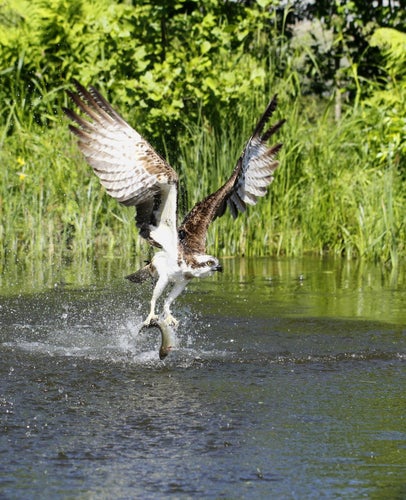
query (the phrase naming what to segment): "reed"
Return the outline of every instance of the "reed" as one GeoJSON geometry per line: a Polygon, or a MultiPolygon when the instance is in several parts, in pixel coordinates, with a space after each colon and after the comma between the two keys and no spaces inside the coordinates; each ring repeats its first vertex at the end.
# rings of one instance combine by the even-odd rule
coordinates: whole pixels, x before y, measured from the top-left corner
{"type": "MultiPolygon", "coordinates": [[[[333,121],[333,103],[301,98],[292,101],[282,94],[276,118],[286,116],[288,121],[274,140],[285,143],[280,155],[281,163],[268,195],[234,222],[228,213],[211,226],[208,241],[208,250],[219,255],[278,255],[297,256],[308,252],[320,254],[326,253],[377,260],[396,262],[405,256],[405,223],[403,182],[394,155],[388,155],[385,164],[376,160],[377,152],[367,140],[363,115],[359,110],[351,110],[338,122],[333,121]]],[[[86,259],[102,256],[131,258],[135,255],[147,255],[149,250],[138,236],[133,221],[133,210],[120,206],[105,194],[96,177],[85,163],[67,129],[66,120],[59,117],[51,128],[46,129],[35,124],[14,131],[12,135],[4,134],[4,143],[0,153],[3,173],[0,183],[0,246],[2,261],[8,258],[27,259],[45,258],[50,262],[58,262],[65,258],[86,259]]],[[[256,98],[246,104],[240,122],[228,120],[214,126],[201,117],[199,123],[186,123],[175,151],[170,151],[171,162],[180,174],[182,216],[196,202],[217,188],[230,174],[255,123],[266,104],[256,98]]]]}
{"type": "Polygon", "coordinates": [[[0,154],[4,174],[0,183],[0,221],[1,253],[2,258],[31,259],[41,257],[58,261],[71,255],[77,258],[92,258],[96,253],[111,254],[123,245],[131,251],[136,230],[130,222],[131,215],[123,210],[103,193],[98,181],[81,157],[66,128],[66,120],[58,126],[46,130],[35,128],[30,131],[19,131],[10,136],[0,154]]]}
{"type": "MultiPolygon", "coordinates": [[[[267,197],[261,200],[256,207],[248,207],[247,213],[234,222],[228,214],[213,224],[209,234],[209,246],[219,255],[301,255],[308,252],[322,254],[327,252],[352,258],[357,257],[395,262],[401,253],[404,257],[404,233],[402,179],[394,165],[382,165],[376,161],[376,151],[372,151],[362,132],[364,125],[361,113],[352,110],[337,123],[334,119],[333,103],[297,99],[289,109],[287,123],[275,139],[285,144],[280,156],[281,163],[267,197]]],[[[191,127],[180,149],[179,162],[189,205],[215,189],[229,175],[260,112],[256,106],[246,109],[245,121],[230,124],[216,131],[208,126],[191,127]]],[[[282,116],[287,105],[281,102],[282,116]]]]}

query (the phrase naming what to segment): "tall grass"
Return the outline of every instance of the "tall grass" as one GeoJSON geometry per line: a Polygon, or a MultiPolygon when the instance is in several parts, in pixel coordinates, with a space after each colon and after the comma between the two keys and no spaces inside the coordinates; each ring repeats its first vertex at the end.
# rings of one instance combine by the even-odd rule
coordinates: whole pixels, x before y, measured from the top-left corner
{"type": "MultiPolygon", "coordinates": [[[[337,255],[395,262],[405,256],[405,204],[402,180],[392,156],[388,155],[387,164],[377,163],[375,154],[362,131],[364,124],[360,111],[352,110],[337,123],[333,119],[332,103],[301,99],[291,102],[282,96],[275,120],[284,115],[288,121],[273,140],[285,143],[280,155],[280,166],[267,196],[234,221],[228,213],[211,226],[207,250],[220,255],[280,255],[297,256],[308,252],[320,254],[327,252],[337,255]]],[[[134,210],[121,206],[105,194],[91,168],[86,165],[67,129],[66,120],[62,119],[47,130],[34,126],[29,130],[22,129],[7,138],[0,154],[3,173],[0,184],[0,246],[2,258],[34,259],[40,257],[58,261],[64,258],[84,259],[98,255],[130,257],[148,253],[147,247],[138,236],[133,221],[134,210]]],[[[216,189],[229,176],[254,125],[266,104],[265,97],[260,108],[257,101],[247,105],[241,122],[225,122],[223,126],[214,128],[203,120],[198,124],[188,124],[179,142],[179,149],[171,152],[172,162],[180,174],[182,216],[197,201],[216,189]]]]}
{"type": "Polygon", "coordinates": [[[121,246],[128,252],[137,247],[137,241],[130,211],[121,210],[113,200],[108,199],[91,170],[84,162],[66,128],[66,120],[57,127],[45,131],[38,128],[31,131],[21,131],[12,135],[0,153],[3,174],[0,184],[0,248],[2,258],[31,259],[41,257],[58,261],[72,256],[79,259],[92,257],[98,253],[113,255],[121,246]]]}
{"type": "MultiPolygon", "coordinates": [[[[352,110],[337,123],[333,119],[333,106],[331,102],[322,103],[310,100],[298,99],[291,106],[282,100],[278,117],[283,114],[289,120],[273,140],[285,143],[280,155],[281,163],[268,195],[234,222],[228,214],[211,227],[209,243],[216,253],[227,255],[301,255],[308,252],[322,254],[327,252],[352,258],[357,257],[394,262],[405,253],[404,197],[402,189],[402,180],[392,164],[383,165],[376,163],[376,152],[372,151],[361,131],[364,125],[361,114],[352,110]]],[[[182,180],[189,195],[189,201],[196,201],[227,178],[262,108],[258,109],[247,108],[246,119],[239,123],[230,124],[217,134],[208,127],[194,128],[189,131],[189,140],[182,144],[179,161],[183,174],[182,180]]]]}

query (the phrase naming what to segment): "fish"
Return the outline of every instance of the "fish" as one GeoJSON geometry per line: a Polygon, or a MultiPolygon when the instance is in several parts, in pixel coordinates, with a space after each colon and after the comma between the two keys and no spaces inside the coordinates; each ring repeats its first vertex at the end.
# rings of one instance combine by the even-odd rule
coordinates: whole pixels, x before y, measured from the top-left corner
{"type": "Polygon", "coordinates": [[[160,318],[154,319],[147,325],[143,325],[141,329],[144,328],[158,328],[161,333],[161,345],[159,349],[159,359],[164,360],[173,349],[176,345],[176,337],[174,328],[164,320],[160,318]]]}

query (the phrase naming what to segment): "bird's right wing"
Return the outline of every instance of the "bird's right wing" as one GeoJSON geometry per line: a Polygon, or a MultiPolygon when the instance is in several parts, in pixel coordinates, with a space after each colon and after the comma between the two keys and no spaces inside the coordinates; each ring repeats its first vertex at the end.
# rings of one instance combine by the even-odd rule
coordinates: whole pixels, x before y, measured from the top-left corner
{"type": "Polygon", "coordinates": [[[83,113],[83,117],[68,109],[63,110],[76,125],[70,125],[70,129],[78,138],[79,148],[109,194],[123,204],[129,206],[135,206],[137,211],[136,222],[141,236],[147,239],[152,245],[160,247],[172,253],[177,252],[177,192],[178,178],[176,173],[166,161],[154,150],[150,144],[121,117],[95,88],[91,87],[88,92],[79,82],[74,82],[77,92],[68,92],[71,99],[83,113]]]}

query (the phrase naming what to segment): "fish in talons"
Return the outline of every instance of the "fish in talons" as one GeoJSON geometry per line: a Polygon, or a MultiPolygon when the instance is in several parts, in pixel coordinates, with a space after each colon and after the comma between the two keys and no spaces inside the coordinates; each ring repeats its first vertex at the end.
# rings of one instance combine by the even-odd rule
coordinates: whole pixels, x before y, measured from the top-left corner
{"type": "Polygon", "coordinates": [[[159,329],[161,333],[161,345],[159,351],[159,356],[160,360],[164,360],[173,349],[176,345],[175,332],[172,326],[166,321],[160,318],[153,318],[148,325],[144,324],[142,328],[151,328],[155,327],[159,329]]]}

